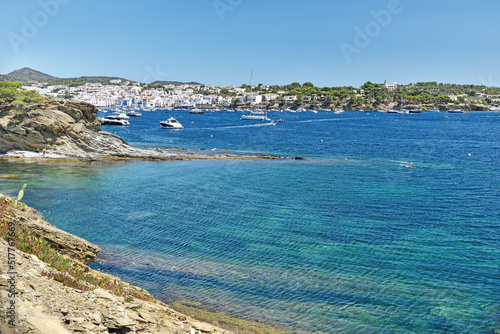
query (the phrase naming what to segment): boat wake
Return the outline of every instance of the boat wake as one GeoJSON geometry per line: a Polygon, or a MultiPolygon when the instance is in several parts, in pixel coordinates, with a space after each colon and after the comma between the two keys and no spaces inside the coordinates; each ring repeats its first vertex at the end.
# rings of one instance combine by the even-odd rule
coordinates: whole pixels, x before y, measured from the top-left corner
{"type": "Polygon", "coordinates": [[[412,162],[402,161],[395,160],[394,162],[400,165],[413,165],[413,164],[412,162]]]}
{"type": "Polygon", "coordinates": [[[306,120],[302,120],[296,121],[293,123],[308,123],[325,122],[332,122],[341,121],[341,119],[340,118],[337,118],[333,119],[320,119],[306,120]]]}
{"type": "Polygon", "coordinates": [[[260,127],[271,126],[274,124],[270,122],[266,122],[264,123],[253,124],[243,125],[226,126],[220,127],[208,128],[204,128],[201,130],[205,130],[224,129],[230,129],[245,128],[260,127]]]}

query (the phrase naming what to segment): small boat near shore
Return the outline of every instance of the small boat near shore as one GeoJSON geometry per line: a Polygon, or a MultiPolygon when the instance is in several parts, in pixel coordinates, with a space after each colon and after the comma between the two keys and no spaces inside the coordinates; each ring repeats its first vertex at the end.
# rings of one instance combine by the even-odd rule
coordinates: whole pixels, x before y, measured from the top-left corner
{"type": "Polygon", "coordinates": [[[169,119],[165,121],[161,121],[160,124],[161,127],[169,129],[183,129],[183,127],[175,118],[171,117],[169,119]]]}
{"type": "Polygon", "coordinates": [[[448,110],[448,113],[452,113],[457,114],[465,113],[466,112],[460,109],[456,109],[458,110],[448,110]]]}
{"type": "Polygon", "coordinates": [[[196,109],[192,109],[188,112],[191,114],[204,114],[204,111],[202,109],[194,108],[196,109]]]}
{"type": "Polygon", "coordinates": [[[142,114],[136,111],[130,111],[126,113],[127,116],[132,117],[142,117],[142,114]]]}
{"type": "Polygon", "coordinates": [[[250,115],[242,115],[241,118],[242,120],[246,120],[263,121],[270,121],[271,119],[264,115],[260,115],[255,113],[251,113],[250,115]]]}

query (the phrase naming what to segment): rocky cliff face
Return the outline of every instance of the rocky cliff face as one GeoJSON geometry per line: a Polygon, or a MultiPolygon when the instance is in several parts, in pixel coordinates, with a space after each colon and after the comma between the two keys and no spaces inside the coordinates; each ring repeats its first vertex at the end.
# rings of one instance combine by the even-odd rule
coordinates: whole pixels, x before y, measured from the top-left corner
{"type": "Polygon", "coordinates": [[[92,131],[98,130],[98,124],[94,123],[97,112],[97,108],[84,104],[52,99],[47,99],[42,111],[33,112],[28,114],[16,114],[6,106],[1,110],[0,117],[0,152],[5,153],[10,150],[15,149],[21,150],[34,151],[62,144],[61,137],[68,136],[75,139],[77,133],[81,133],[85,129],[92,131]]]}

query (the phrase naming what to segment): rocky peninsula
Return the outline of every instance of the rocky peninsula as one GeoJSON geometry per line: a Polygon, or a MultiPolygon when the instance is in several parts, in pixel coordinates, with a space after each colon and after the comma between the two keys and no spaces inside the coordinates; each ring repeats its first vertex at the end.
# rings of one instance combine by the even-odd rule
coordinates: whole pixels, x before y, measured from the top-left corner
{"type": "Polygon", "coordinates": [[[42,158],[64,160],[83,160],[81,161],[122,159],[155,160],[183,160],[206,159],[280,159],[276,156],[260,155],[215,154],[204,154],[180,150],[160,148],[154,149],[138,149],[132,147],[120,137],[102,130],[100,119],[96,117],[98,109],[89,103],[46,97],[42,105],[36,110],[28,112],[17,112],[9,105],[0,105],[0,154],[4,154],[3,159],[38,159],[42,158]],[[41,152],[45,151],[45,155],[41,152]]]}

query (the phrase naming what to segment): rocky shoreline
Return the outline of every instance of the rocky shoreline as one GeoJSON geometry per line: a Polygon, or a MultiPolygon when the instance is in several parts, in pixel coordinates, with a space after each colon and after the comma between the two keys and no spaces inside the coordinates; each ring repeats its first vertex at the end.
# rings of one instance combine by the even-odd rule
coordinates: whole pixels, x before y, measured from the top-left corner
{"type": "Polygon", "coordinates": [[[131,160],[188,160],[211,159],[279,159],[280,157],[268,155],[242,154],[207,154],[159,148],[153,149],[140,149],[132,147],[120,137],[102,130],[100,119],[96,118],[98,108],[88,103],[51,98],[45,98],[44,103],[41,109],[26,113],[17,113],[7,106],[0,107],[0,154],[2,159],[16,159],[33,160],[46,159],[62,161],[131,160]]]}
{"type": "MultiPolygon", "coordinates": [[[[71,266],[101,280],[112,282],[113,286],[124,286],[130,294],[123,296],[117,295],[113,292],[83,281],[81,289],[66,284],[70,279],[69,275],[63,280],[59,279],[62,275],[68,275],[59,271],[33,254],[23,252],[0,237],[0,302],[2,306],[0,314],[0,333],[40,333],[47,334],[80,333],[193,333],[233,333],[212,324],[199,321],[178,312],[162,302],[155,299],[144,290],[122,281],[117,277],[90,269],[85,263],[92,261],[100,250],[99,247],[83,239],[58,229],[41,219],[37,212],[29,207],[7,210],[3,206],[0,225],[3,229],[7,223],[12,229],[25,231],[33,239],[42,237],[49,242],[51,249],[55,250],[71,263],[71,266]],[[131,297],[141,295],[142,299],[131,297]]],[[[1,194],[2,204],[9,203],[1,194]]]]}
{"type": "MultiPolygon", "coordinates": [[[[288,159],[286,158],[273,155],[249,154],[212,154],[190,153],[171,153],[169,149],[158,149],[157,154],[152,153],[154,150],[143,150],[147,152],[137,152],[133,155],[129,154],[119,155],[104,155],[91,158],[87,157],[63,155],[61,154],[48,152],[44,158],[40,153],[29,151],[18,151],[14,150],[0,156],[0,160],[9,160],[13,161],[17,160],[30,161],[64,161],[68,162],[75,161],[89,161],[134,160],[148,160],[171,161],[196,160],[246,160],[269,159],[273,160],[278,159],[288,159]]],[[[290,159],[303,160],[299,157],[288,158],[290,159]]],[[[139,151],[140,150],[131,148],[133,150],[139,151]]]]}

